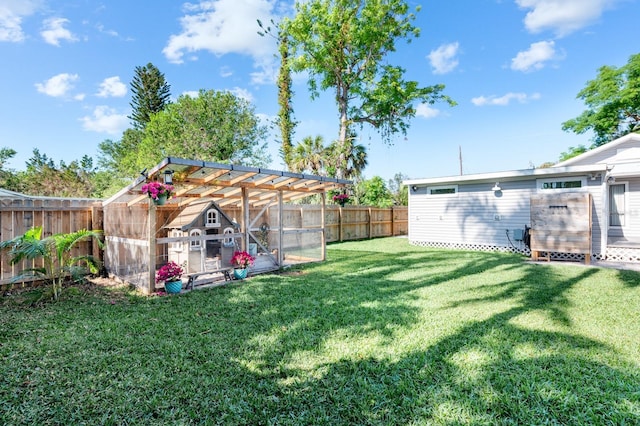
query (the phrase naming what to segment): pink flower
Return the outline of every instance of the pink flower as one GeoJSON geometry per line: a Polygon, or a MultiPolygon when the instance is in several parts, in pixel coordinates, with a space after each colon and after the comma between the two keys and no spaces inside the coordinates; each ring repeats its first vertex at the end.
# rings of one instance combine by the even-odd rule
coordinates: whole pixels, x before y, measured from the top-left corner
{"type": "Polygon", "coordinates": [[[184,273],[184,269],[173,261],[171,261],[161,267],[156,273],[156,283],[165,282],[180,279],[183,273],[184,273]]]}
{"type": "Polygon", "coordinates": [[[243,269],[247,268],[249,266],[253,266],[255,258],[245,251],[235,251],[231,259],[231,262],[236,268],[243,269]]]}
{"type": "Polygon", "coordinates": [[[166,195],[168,199],[174,189],[173,185],[168,185],[157,181],[153,181],[145,184],[141,187],[141,193],[147,193],[149,197],[153,198],[154,200],[158,200],[160,195],[166,195]]]}

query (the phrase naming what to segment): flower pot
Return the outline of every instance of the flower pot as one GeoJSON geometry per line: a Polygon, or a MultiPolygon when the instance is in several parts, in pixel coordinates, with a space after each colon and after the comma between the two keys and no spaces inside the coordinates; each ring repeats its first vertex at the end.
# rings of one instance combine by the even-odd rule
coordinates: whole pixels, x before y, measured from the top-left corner
{"type": "Polygon", "coordinates": [[[165,282],[164,287],[166,292],[170,294],[175,294],[180,292],[182,288],[182,280],[176,280],[172,281],[169,281],[165,282]]]}
{"type": "Polygon", "coordinates": [[[167,194],[159,194],[158,197],[158,199],[153,199],[154,204],[161,206],[165,204],[167,200],[167,194]]]}
{"type": "Polygon", "coordinates": [[[241,280],[246,278],[247,277],[248,269],[244,268],[245,269],[234,269],[234,277],[241,280]]]}

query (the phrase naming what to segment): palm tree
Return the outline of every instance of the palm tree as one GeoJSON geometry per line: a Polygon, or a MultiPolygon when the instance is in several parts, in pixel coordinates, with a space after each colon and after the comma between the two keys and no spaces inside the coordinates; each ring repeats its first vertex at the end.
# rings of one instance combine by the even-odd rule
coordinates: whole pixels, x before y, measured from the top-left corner
{"type": "Polygon", "coordinates": [[[307,171],[313,173],[311,174],[319,175],[324,172],[324,167],[327,158],[326,154],[326,150],[322,136],[316,136],[315,138],[308,136],[294,147],[291,158],[290,170],[294,172],[301,173],[307,171]]]}
{"type": "Polygon", "coordinates": [[[347,179],[359,177],[368,164],[366,148],[362,145],[353,143],[356,138],[353,134],[341,147],[336,140],[327,148],[330,159],[329,163],[333,165],[333,169],[331,175],[347,179]],[[342,166],[339,163],[341,158],[343,162],[342,166]]]}
{"type": "Polygon", "coordinates": [[[24,269],[21,273],[13,277],[12,281],[16,282],[30,278],[39,278],[51,283],[53,299],[57,299],[61,291],[63,282],[70,276],[75,281],[88,272],[97,273],[99,269],[99,261],[90,255],[73,256],[71,251],[81,242],[86,241],[92,238],[96,238],[100,247],[104,246],[101,240],[102,231],[94,230],[81,230],[65,234],[55,234],[46,238],[42,239],[42,227],[34,227],[23,235],[7,241],[0,242],[0,250],[9,250],[10,262],[12,266],[24,260],[33,260],[42,258],[42,266],[24,269]]]}

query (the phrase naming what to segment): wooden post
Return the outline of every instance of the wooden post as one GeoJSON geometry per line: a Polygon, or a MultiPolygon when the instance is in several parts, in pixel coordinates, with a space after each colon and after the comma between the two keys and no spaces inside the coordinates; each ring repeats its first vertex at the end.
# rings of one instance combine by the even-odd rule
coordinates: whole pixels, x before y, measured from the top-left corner
{"type": "Polygon", "coordinates": [[[242,250],[248,251],[249,247],[249,230],[248,230],[250,218],[249,205],[248,189],[244,186],[242,189],[242,222],[241,226],[243,234],[243,245],[242,250]]]}
{"type": "Polygon", "coordinates": [[[321,229],[322,227],[321,236],[321,260],[324,261],[326,260],[326,222],[325,218],[326,212],[326,193],[323,191],[321,195],[321,229]]]}
{"type": "Polygon", "coordinates": [[[149,196],[148,221],[148,238],[147,242],[149,247],[148,252],[149,256],[148,285],[146,291],[148,295],[155,291],[155,285],[156,253],[157,249],[156,242],[156,229],[157,215],[156,206],[151,198],[149,196]]]}
{"type": "Polygon", "coordinates": [[[395,217],[394,206],[392,206],[391,209],[391,236],[395,236],[395,217]]]}
{"type": "Polygon", "coordinates": [[[339,237],[338,239],[341,243],[343,240],[343,212],[342,207],[339,207],[338,215],[339,237]]]}
{"type": "Polygon", "coordinates": [[[373,228],[372,213],[372,209],[370,206],[367,211],[368,213],[368,226],[369,224],[368,237],[369,239],[373,238],[373,228]]]}
{"type": "Polygon", "coordinates": [[[278,251],[277,256],[278,262],[278,266],[282,268],[284,260],[283,245],[283,238],[284,234],[283,229],[283,205],[284,207],[283,198],[283,191],[279,189],[278,196],[278,230],[279,234],[278,241],[278,251]]]}

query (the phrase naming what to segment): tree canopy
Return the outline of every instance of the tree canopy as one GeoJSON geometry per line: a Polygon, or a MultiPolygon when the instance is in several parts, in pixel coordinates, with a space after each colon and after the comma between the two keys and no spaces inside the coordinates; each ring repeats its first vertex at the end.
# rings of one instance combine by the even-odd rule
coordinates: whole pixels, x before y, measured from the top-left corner
{"type": "Polygon", "coordinates": [[[631,56],[627,64],[621,67],[603,66],[599,69],[596,78],[587,82],[586,86],[578,93],[577,98],[582,99],[588,108],[581,115],[562,124],[563,130],[581,134],[590,130],[594,132],[593,144],[592,148],[602,145],[628,133],[640,131],[640,53],[631,56]]]}
{"type": "Polygon", "coordinates": [[[296,3],[296,13],[293,18],[284,20],[279,28],[288,38],[292,55],[291,62],[292,69],[297,72],[309,72],[308,84],[312,99],[318,97],[320,92],[329,89],[334,90],[339,116],[339,129],[337,143],[341,152],[336,164],[336,175],[340,178],[344,177],[348,153],[344,145],[351,133],[350,128],[355,124],[361,125],[369,124],[379,131],[385,142],[390,143],[392,135],[399,132],[405,134],[409,126],[409,120],[415,116],[415,103],[433,103],[437,101],[445,101],[452,105],[456,104],[442,93],[444,86],[440,84],[422,87],[416,82],[404,79],[404,69],[389,64],[386,59],[387,55],[396,50],[396,39],[409,41],[419,35],[419,29],[411,25],[415,17],[409,10],[407,3],[401,0],[312,0],[296,3]]]}
{"type": "Polygon", "coordinates": [[[136,160],[136,171],[155,165],[164,158],[170,156],[207,161],[228,162],[253,166],[266,166],[270,161],[264,141],[267,133],[267,127],[262,125],[254,112],[253,106],[247,101],[228,92],[208,90],[201,90],[198,96],[181,95],[176,102],[169,105],[164,110],[153,115],[145,129],[143,137],[136,152],[131,153],[136,160]]]}

